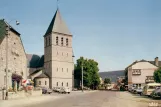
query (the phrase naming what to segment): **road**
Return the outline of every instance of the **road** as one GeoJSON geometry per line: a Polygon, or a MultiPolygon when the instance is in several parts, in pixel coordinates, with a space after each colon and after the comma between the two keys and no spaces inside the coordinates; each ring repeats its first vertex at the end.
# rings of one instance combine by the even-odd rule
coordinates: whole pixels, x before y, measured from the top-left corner
{"type": "Polygon", "coordinates": [[[62,97],[61,99],[51,100],[50,101],[37,104],[34,104],[26,106],[21,106],[24,107],[148,107],[149,102],[142,102],[136,98],[132,98],[129,94],[129,93],[122,92],[110,91],[98,91],[94,92],[82,94],[74,95],[61,95],[67,97],[62,97]]]}

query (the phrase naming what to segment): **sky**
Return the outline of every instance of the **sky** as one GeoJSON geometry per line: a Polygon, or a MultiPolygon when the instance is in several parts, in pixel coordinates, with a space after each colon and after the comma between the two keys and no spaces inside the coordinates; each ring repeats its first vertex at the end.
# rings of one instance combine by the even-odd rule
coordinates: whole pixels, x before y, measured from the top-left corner
{"type": "MultiPolygon", "coordinates": [[[[58,4],[61,14],[67,25],[73,35],[73,49],[75,57],[75,62],[81,56],[86,58],[93,59],[99,63],[100,72],[106,71],[119,70],[125,69],[129,65],[134,61],[143,59],[148,60],[154,60],[155,57],[159,57],[161,61],[161,0],[59,0],[58,4]]],[[[18,20],[20,23],[19,27],[15,25],[14,20],[10,24],[20,33],[26,53],[36,54],[40,55],[44,54],[44,43],[43,37],[54,15],[57,8],[57,0],[14,0],[14,2],[10,0],[0,0],[0,19],[4,19],[9,22],[14,19],[18,20]]]]}

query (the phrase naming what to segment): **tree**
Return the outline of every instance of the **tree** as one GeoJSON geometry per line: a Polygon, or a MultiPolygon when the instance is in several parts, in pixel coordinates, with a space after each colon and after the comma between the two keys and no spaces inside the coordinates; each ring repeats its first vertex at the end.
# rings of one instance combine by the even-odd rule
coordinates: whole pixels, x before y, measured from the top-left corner
{"type": "Polygon", "coordinates": [[[156,83],[161,83],[161,67],[155,71],[154,74],[154,79],[156,83]]]}
{"type": "Polygon", "coordinates": [[[82,75],[82,63],[83,65],[83,78],[84,86],[94,89],[98,88],[97,87],[100,83],[100,81],[98,73],[99,69],[98,68],[98,63],[95,61],[91,59],[85,59],[82,57],[81,57],[77,60],[77,64],[75,65],[74,76],[75,79],[81,82],[82,80],[81,81],[82,75]]]}
{"type": "Polygon", "coordinates": [[[104,85],[106,90],[108,85],[109,84],[111,83],[111,79],[109,78],[105,78],[104,81],[104,85]]]}

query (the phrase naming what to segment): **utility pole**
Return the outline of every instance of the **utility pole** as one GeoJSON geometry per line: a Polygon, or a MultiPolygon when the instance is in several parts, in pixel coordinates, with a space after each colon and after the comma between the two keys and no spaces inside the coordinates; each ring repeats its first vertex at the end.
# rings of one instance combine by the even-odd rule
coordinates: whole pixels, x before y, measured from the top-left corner
{"type": "Polygon", "coordinates": [[[83,60],[82,62],[82,93],[83,91],[83,60]]]}

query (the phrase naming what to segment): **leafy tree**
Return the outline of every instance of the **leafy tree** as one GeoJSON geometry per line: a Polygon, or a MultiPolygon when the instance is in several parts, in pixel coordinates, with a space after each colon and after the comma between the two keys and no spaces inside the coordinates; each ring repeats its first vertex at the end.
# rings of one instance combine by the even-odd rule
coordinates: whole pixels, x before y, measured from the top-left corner
{"type": "Polygon", "coordinates": [[[75,66],[74,75],[75,79],[81,82],[82,80],[81,81],[82,75],[82,64],[83,66],[83,80],[84,86],[94,89],[98,88],[97,87],[100,83],[100,81],[98,73],[99,69],[98,68],[98,63],[95,61],[91,59],[85,59],[82,57],[81,57],[77,60],[77,64],[75,66]]]}
{"type": "Polygon", "coordinates": [[[104,84],[110,84],[111,83],[111,79],[109,78],[105,78],[104,80],[104,84]]]}
{"type": "Polygon", "coordinates": [[[161,83],[161,67],[155,71],[154,74],[154,78],[155,82],[160,83],[161,83]]]}
{"type": "Polygon", "coordinates": [[[123,81],[124,84],[127,85],[128,85],[128,69],[125,69],[124,74],[125,72],[125,79],[123,81]]]}
{"type": "Polygon", "coordinates": [[[106,90],[108,85],[109,84],[111,83],[111,79],[109,78],[105,78],[104,81],[104,86],[106,90]]]}

